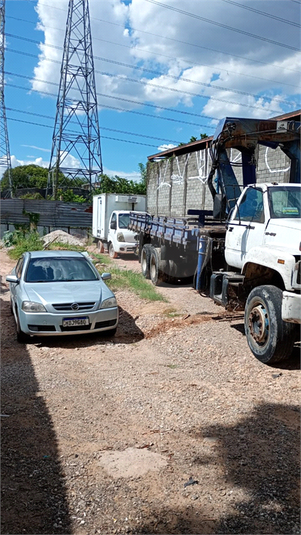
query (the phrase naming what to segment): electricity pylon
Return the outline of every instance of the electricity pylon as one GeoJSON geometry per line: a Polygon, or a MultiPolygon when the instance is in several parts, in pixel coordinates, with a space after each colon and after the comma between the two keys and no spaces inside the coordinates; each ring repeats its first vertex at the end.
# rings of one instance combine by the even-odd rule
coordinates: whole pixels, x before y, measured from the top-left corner
{"type": "Polygon", "coordinates": [[[9,183],[8,198],[13,196],[12,190],[11,171],[11,163],[8,134],[6,116],[4,97],[4,61],[5,39],[5,0],[0,0],[0,166],[1,174],[8,170],[8,175],[9,183]]]}
{"type": "Polygon", "coordinates": [[[49,169],[47,191],[51,188],[53,199],[57,198],[58,183],[64,187],[61,174],[70,179],[84,179],[91,191],[99,175],[103,173],[100,143],[100,138],[92,45],[88,0],[69,0],[68,12],[60,79],[49,169]]]}

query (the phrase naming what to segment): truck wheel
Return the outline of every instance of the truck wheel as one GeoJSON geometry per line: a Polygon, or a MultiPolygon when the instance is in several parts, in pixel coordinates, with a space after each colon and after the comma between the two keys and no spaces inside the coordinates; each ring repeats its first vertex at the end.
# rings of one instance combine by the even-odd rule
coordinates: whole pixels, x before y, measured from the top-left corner
{"type": "Polygon", "coordinates": [[[146,244],[142,246],[141,257],[141,270],[143,277],[147,278],[148,280],[150,277],[150,262],[151,250],[152,246],[150,244],[146,244]]]}
{"type": "Polygon", "coordinates": [[[150,277],[151,281],[154,285],[158,285],[166,279],[167,275],[166,276],[167,271],[166,266],[167,262],[161,260],[160,248],[155,248],[151,245],[150,264],[150,277]]]}
{"type": "Polygon", "coordinates": [[[98,240],[98,249],[100,254],[104,253],[104,245],[102,241],[100,240],[98,240]]]}
{"type": "Polygon", "coordinates": [[[114,249],[112,242],[110,242],[109,247],[109,256],[112,258],[117,258],[118,255],[117,254],[114,249]]]}
{"type": "Polygon", "coordinates": [[[282,291],[277,287],[270,285],[256,287],[251,291],[246,302],[244,318],[245,332],[249,347],[257,359],[263,363],[268,364],[287,359],[291,355],[296,337],[296,325],[282,320],[281,315],[282,291]]]}

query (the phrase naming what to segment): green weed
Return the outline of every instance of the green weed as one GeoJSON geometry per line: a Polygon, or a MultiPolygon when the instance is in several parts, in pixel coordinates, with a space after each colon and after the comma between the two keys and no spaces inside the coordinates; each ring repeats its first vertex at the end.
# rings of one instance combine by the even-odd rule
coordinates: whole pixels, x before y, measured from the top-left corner
{"type": "Polygon", "coordinates": [[[21,234],[15,231],[13,241],[13,248],[8,250],[8,255],[13,259],[18,259],[24,252],[29,251],[35,251],[43,249],[44,244],[42,240],[37,232],[31,232],[27,234],[21,234]]]}

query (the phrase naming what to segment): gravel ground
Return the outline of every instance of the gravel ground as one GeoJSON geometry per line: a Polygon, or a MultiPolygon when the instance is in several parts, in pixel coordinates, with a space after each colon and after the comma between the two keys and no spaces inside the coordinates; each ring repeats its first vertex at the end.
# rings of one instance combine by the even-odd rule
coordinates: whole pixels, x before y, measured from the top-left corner
{"type": "MultiPolygon", "coordinates": [[[[28,345],[17,344],[5,277],[14,264],[1,249],[0,254],[2,282],[2,475],[2,534],[68,534],[81,535],[123,533],[196,534],[300,534],[299,470],[300,432],[299,404],[300,400],[299,348],[290,360],[273,367],[263,365],[252,356],[246,344],[241,315],[229,315],[189,287],[163,285],[159,289],[168,301],[149,303],[124,290],[116,293],[120,308],[120,323],[115,339],[93,335],[36,339],[28,345]]],[[[140,269],[136,259],[116,259],[120,267],[140,269]]]]}

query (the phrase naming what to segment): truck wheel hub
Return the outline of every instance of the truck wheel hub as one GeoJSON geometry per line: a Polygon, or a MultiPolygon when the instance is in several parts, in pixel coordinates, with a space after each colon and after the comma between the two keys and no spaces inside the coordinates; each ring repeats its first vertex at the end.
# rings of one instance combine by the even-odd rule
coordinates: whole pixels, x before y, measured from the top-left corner
{"type": "Polygon", "coordinates": [[[268,327],[267,314],[265,309],[262,304],[254,307],[250,313],[249,320],[248,324],[251,335],[257,343],[261,343],[265,342],[268,332],[268,327]]]}

